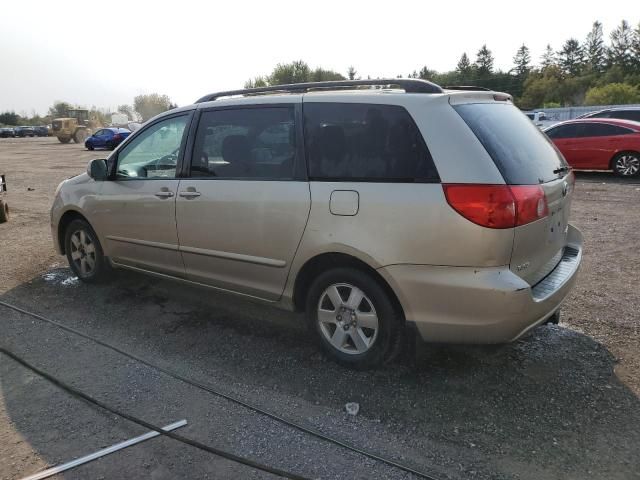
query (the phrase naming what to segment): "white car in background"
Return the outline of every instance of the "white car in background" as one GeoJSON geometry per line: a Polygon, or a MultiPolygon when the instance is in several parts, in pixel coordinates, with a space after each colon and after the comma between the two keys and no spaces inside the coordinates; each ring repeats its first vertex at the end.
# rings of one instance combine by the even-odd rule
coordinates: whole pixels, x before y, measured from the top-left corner
{"type": "Polygon", "coordinates": [[[531,111],[529,112],[525,111],[524,114],[538,127],[541,129],[547,128],[559,122],[556,120],[551,120],[547,118],[545,112],[539,111],[535,112],[531,111]]]}

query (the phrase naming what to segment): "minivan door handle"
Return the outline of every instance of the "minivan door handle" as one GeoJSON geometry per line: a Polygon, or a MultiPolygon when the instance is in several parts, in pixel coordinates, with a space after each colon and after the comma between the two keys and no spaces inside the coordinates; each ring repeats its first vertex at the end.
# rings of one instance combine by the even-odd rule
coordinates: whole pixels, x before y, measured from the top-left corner
{"type": "Polygon", "coordinates": [[[194,187],[188,187],[187,190],[179,192],[179,196],[185,198],[194,198],[198,197],[202,194],[201,193],[196,191],[194,187]]]}
{"type": "Polygon", "coordinates": [[[160,191],[155,193],[155,196],[159,198],[169,198],[174,196],[174,193],[170,191],[166,190],[162,190],[160,191]]]}

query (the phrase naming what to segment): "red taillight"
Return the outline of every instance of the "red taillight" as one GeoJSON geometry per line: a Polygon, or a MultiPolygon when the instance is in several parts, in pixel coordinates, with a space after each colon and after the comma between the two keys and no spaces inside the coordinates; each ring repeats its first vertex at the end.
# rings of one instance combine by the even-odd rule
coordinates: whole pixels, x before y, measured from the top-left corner
{"type": "Polygon", "coordinates": [[[115,134],[113,138],[115,139],[113,140],[120,140],[121,136],[120,134],[115,134]]]}
{"type": "Polygon", "coordinates": [[[511,228],[535,221],[548,215],[548,208],[545,195],[540,185],[524,186],[461,184],[442,184],[445,196],[450,206],[464,217],[472,222],[485,227],[498,229],[511,228]]]}

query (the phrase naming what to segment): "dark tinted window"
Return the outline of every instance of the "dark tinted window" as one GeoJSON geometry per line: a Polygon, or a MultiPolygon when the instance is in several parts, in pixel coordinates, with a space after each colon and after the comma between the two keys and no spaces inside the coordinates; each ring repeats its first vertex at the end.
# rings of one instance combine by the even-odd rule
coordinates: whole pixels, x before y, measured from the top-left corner
{"type": "Polygon", "coordinates": [[[624,111],[617,111],[612,113],[611,117],[614,118],[625,119],[640,122],[640,110],[628,110],[624,111]]]}
{"type": "Polygon", "coordinates": [[[295,139],[294,110],[289,107],[261,107],[238,109],[220,110],[204,112],[199,123],[191,166],[191,177],[197,177],[284,179],[292,178],[296,150],[295,139]]]}
{"type": "Polygon", "coordinates": [[[578,138],[581,134],[581,124],[570,124],[551,128],[545,132],[549,138],[557,139],[570,138],[578,138]]]}
{"type": "Polygon", "coordinates": [[[632,133],[632,131],[628,129],[621,127],[609,124],[599,123],[595,123],[591,124],[584,124],[582,127],[583,131],[581,136],[587,137],[608,136],[622,135],[632,133]]]}
{"type": "Polygon", "coordinates": [[[305,127],[305,143],[309,168],[309,177],[314,180],[401,182],[439,182],[438,175],[425,143],[414,121],[405,109],[397,106],[364,104],[330,103],[304,103],[305,127]]]}
{"type": "Polygon", "coordinates": [[[512,104],[496,103],[478,103],[453,106],[474,133],[492,158],[503,177],[508,184],[535,184],[549,181],[558,178],[558,174],[553,171],[566,164],[563,158],[549,139],[512,104]]]}

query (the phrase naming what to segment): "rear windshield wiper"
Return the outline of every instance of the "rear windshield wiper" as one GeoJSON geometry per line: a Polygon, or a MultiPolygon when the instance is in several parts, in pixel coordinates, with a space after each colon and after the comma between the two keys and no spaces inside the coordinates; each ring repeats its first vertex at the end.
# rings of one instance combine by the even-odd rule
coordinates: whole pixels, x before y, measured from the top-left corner
{"type": "Polygon", "coordinates": [[[553,170],[554,175],[555,174],[559,174],[563,173],[568,172],[571,170],[571,167],[567,166],[561,166],[553,170]]]}

